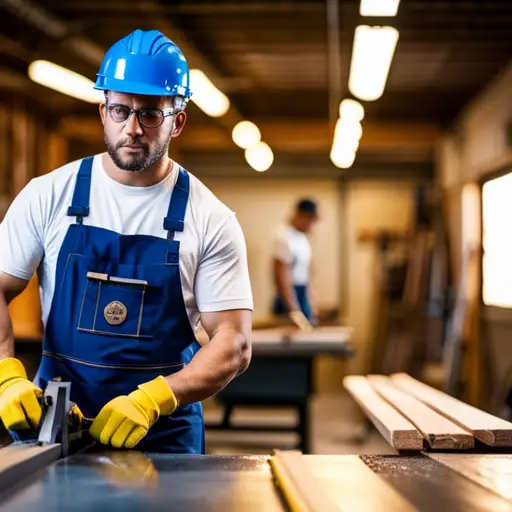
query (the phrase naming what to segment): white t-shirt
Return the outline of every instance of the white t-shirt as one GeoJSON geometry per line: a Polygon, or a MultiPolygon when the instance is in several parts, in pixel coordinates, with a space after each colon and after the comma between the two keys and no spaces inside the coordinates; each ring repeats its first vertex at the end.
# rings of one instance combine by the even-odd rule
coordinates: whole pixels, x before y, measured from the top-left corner
{"type": "Polygon", "coordinates": [[[309,280],[309,272],[312,256],[312,251],[310,242],[306,234],[298,230],[291,225],[287,225],[279,229],[274,242],[274,258],[291,266],[292,278],[293,285],[306,285],[309,280]]]}
{"type": "MultiPolygon", "coordinates": [[[[235,214],[226,206],[196,177],[190,174],[190,191],[183,232],[176,232],[175,239],[180,241],[180,270],[183,296],[191,325],[195,328],[199,319],[199,312],[210,312],[237,309],[254,309],[248,269],[245,239],[235,214]]],[[[0,271],[28,281],[37,269],[40,287],[43,324],[47,320],[55,287],[55,276],[58,254],[69,225],[76,222],[76,218],[67,216],[67,208],[71,203],[80,161],[75,161],[43,176],[31,180],[13,202],[0,226],[0,271]]],[[[134,187],[121,184],[108,176],[103,167],[101,155],[95,155],[93,164],[90,197],[90,215],[84,218],[84,224],[105,228],[125,235],[140,234],[166,238],[168,233],[163,228],[163,220],[167,213],[171,194],[180,166],[174,162],[172,172],[158,184],[147,187],[134,187]]]]}

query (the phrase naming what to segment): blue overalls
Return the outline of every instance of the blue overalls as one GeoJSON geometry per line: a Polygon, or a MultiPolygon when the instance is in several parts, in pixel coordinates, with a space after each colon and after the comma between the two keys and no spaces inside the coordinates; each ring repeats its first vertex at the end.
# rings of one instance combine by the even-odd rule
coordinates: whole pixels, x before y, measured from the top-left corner
{"type": "MultiPolygon", "coordinates": [[[[301,310],[304,315],[309,321],[313,320],[312,312],[308,297],[306,285],[294,285],[294,290],[296,297],[298,303],[301,310]]],[[[283,315],[288,313],[288,308],[285,302],[279,294],[274,300],[273,309],[274,314],[279,315],[283,315]]]]}
{"type": "MultiPolygon", "coordinates": [[[[71,398],[87,417],[95,417],[106,403],[117,396],[128,394],[144,382],[179,371],[191,360],[199,348],[189,321],[183,299],[179,267],[179,241],[174,240],[175,231],[182,231],[189,194],[189,175],[181,168],[171,197],[168,212],[162,224],[168,233],[167,239],[146,235],[124,235],[99,227],[84,225],[83,220],[89,213],[89,201],[93,156],[81,161],[71,205],[67,214],[76,217],[76,222],[69,227],[58,256],[55,291],[45,331],[42,361],[36,378],[40,387],[45,390],[47,382],[56,377],[71,382],[71,398]]],[[[192,403],[178,408],[172,415],[159,418],[136,448],[144,451],[173,453],[204,454],[204,424],[201,403],[192,403]]]]}

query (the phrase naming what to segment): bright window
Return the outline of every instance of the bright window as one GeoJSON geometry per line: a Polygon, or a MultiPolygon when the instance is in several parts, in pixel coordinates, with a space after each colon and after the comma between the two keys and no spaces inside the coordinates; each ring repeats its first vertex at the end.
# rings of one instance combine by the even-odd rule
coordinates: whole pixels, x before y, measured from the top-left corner
{"type": "Polygon", "coordinates": [[[510,308],[512,304],[512,172],[506,175],[489,181],[484,184],[482,191],[483,249],[483,301],[487,305],[510,308]]]}

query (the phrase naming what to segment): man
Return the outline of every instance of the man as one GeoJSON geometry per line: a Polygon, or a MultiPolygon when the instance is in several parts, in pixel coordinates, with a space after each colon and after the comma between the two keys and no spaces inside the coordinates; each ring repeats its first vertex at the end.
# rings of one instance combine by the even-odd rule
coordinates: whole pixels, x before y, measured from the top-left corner
{"type": "Polygon", "coordinates": [[[160,32],[137,30],[114,44],[108,51],[98,73],[95,88],[104,91],[105,99],[99,108],[107,152],[69,164],[49,174],[32,180],[13,202],[0,228],[0,417],[11,433],[37,429],[41,419],[40,396],[48,381],[57,377],[71,382],[71,398],[86,416],[95,418],[90,432],[94,439],[106,445],[169,453],[204,453],[204,425],[200,401],[214,395],[249,365],[253,305],[243,233],[234,215],[203,184],[167,156],[171,138],[180,136],[186,121],[185,107],[190,95],[188,63],[178,47],[160,32]],[[29,382],[21,362],[14,358],[14,344],[7,304],[23,290],[36,269],[39,277],[45,331],[42,360],[34,383],[29,382]],[[200,320],[211,341],[200,348],[195,338],[194,329],[200,320]]]}
{"type": "Polygon", "coordinates": [[[312,253],[311,246],[308,236],[318,219],[317,204],[309,199],[303,199],[297,203],[294,213],[288,225],[279,230],[274,245],[274,278],[277,295],[274,304],[274,313],[278,315],[286,314],[301,328],[310,330],[312,325],[316,322],[317,312],[311,284],[311,265],[312,253]]]}

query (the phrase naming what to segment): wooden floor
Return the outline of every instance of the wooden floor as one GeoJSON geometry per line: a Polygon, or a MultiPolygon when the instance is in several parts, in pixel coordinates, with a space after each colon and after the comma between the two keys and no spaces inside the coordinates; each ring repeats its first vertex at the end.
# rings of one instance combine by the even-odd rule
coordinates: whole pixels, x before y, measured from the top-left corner
{"type": "MultiPolygon", "coordinates": [[[[320,395],[314,398],[310,405],[312,412],[313,454],[397,454],[375,429],[371,429],[369,435],[366,435],[364,417],[358,407],[345,392],[335,395],[320,395]]],[[[269,454],[275,448],[291,448],[296,439],[294,433],[259,433],[207,431],[206,438],[207,452],[213,454],[269,454]]],[[[241,424],[255,420],[260,424],[266,421],[283,424],[292,424],[297,420],[293,410],[239,408],[233,415],[234,423],[241,424]]],[[[219,421],[222,414],[222,408],[213,403],[208,403],[205,408],[205,417],[207,421],[219,421]]]]}

